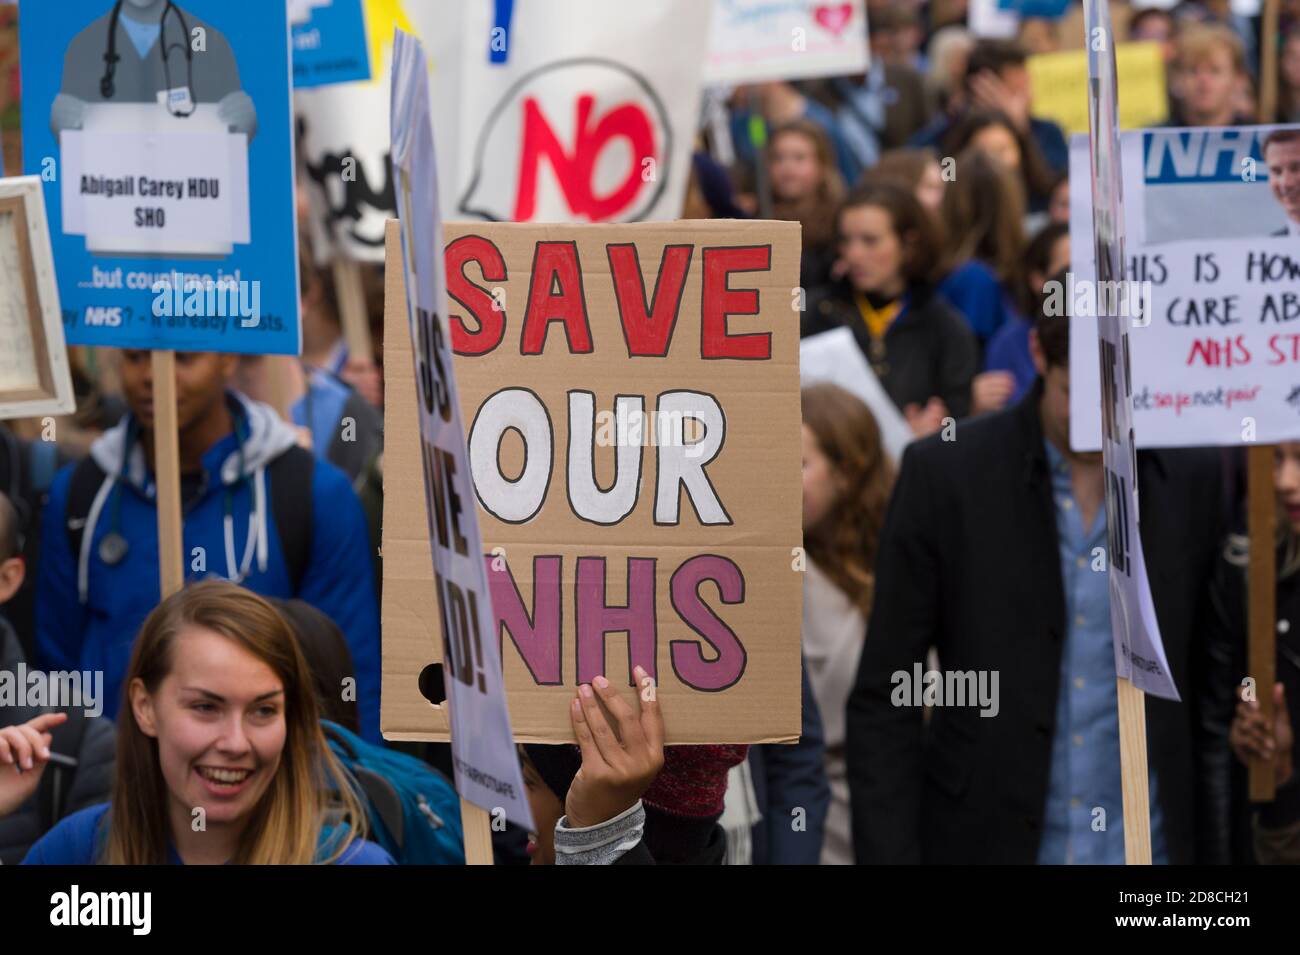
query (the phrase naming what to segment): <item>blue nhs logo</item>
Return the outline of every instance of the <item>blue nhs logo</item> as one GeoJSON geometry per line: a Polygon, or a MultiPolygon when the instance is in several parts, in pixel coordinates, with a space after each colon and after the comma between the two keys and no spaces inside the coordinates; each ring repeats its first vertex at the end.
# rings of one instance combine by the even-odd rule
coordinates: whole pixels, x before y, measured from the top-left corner
{"type": "Polygon", "coordinates": [[[1260,146],[1269,129],[1242,128],[1234,129],[1213,128],[1202,130],[1158,130],[1146,131],[1143,138],[1144,182],[1149,185],[1162,184],[1219,183],[1250,181],[1265,182],[1269,177],[1260,146]]]}

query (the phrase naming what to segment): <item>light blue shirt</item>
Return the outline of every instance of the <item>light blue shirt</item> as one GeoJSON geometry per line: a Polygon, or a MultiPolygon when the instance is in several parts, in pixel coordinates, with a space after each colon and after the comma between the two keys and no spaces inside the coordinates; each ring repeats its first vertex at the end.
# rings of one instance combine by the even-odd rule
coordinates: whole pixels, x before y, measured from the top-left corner
{"type": "MultiPolygon", "coordinates": [[[[1106,545],[1106,515],[1103,507],[1094,516],[1091,527],[1084,528],[1081,512],[1074,498],[1069,465],[1051,442],[1045,442],[1051,476],[1066,613],[1066,623],[1048,792],[1038,864],[1124,864],[1125,858],[1115,662],[1110,620],[1108,578],[1104,563],[1093,556],[1106,545]]],[[[1168,862],[1154,775],[1150,777],[1152,861],[1160,865],[1168,862]]]]}
{"type": "Polygon", "coordinates": [[[161,30],[160,23],[140,23],[123,14],[119,19],[120,24],[131,40],[142,60],[146,58],[154,44],[158,41],[161,30]]]}

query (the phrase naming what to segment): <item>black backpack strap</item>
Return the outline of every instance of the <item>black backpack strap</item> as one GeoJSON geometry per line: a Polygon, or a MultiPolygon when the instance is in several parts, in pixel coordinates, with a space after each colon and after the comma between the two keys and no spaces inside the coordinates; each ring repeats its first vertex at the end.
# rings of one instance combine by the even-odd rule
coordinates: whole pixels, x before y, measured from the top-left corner
{"type": "Polygon", "coordinates": [[[86,521],[96,496],[105,478],[105,473],[93,459],[88,456],[78,463],[72,474],[64,518],[69,544],[74,560],[79,557],[86,521]]]}
{"type": "MultiPolygon", "coordinates": [[[[46,832],[63,817],[77,771],[77,765],[68,766],[52,761],[46,767],[37,789],[37,805],[42,832],[46,832]]],[[[82,709],[74,707],[66,710],[68,718],[64,723],[49,730],[52,737],[50,751],[79,761],[88,720],[82,709]]]]}
{"type": "Polygon", "coordinates": [[[293,590],[298,592],[310,561],[314,513],[312,495],[315,459],[311,452],[294,445],[272,461],[267,470],[270,485],[269,494],[272,511],[293,590]]]}

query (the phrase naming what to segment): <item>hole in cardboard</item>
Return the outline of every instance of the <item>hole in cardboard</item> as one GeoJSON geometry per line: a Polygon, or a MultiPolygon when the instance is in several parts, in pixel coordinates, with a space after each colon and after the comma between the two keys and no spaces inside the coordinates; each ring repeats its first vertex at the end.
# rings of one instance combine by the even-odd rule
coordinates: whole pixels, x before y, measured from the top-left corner
{"type": "Polygon", "coordinates": [[[442,664],[434,663],[423,668],[418,677],[418,685],[421,695],[433,705],[440,706],[447,698],[442,664]]]}

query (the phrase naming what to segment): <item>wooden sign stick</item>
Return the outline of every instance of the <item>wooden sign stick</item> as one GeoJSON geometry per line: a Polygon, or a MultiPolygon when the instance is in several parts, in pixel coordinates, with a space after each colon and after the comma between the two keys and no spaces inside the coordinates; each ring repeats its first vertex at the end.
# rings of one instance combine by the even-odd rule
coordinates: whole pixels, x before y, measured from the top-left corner
{"type": "Polygon", "coordinates": [[[175,354],[169,350],[153,350],[152,355],[152,372],[154,415],[154,464],[159,545],[159,568],[161,597],[165,598],[180,590],[184,583],[184,563],[182,537],[179,461],[179,436],[175,376],[175,354]]]}
{"type": "MultiPolygon", "coordinates": [[[[482,808],[461,797],[460,802],[464,852],[467,865],[494,865],[489,814],[482,808]]],[[[450,710],[451,700],[449,695],[441,705],[450,710]]],[[[448,717],[448,726],[451,726],[450,713],[448,717]]]]}
{"type": "MultiPolygon", "coordinates": [[[[1276,661],[1276,622],[1275,618],[1276,578],[1275,554],[1276,510],[1272,480],[1275,448],[1266,445],[1250,447],[1248,453],[1248,534],[1251,541],[1248,570],[1248,675],[1254,678],[1260,711],[1271,727],[1274,716],[1273,695],[1276,661]]],[[[1265,0],[1262,19],[1259,119],[1261,123],[1274,123],[1276,118],[1278,68],[1277,61],[1279,0],[1265,0]]],[[[1271,802],[1275,797],[1275,777],[1273,761],[1255,757],[1249,764],[1249,799],[1253,802],[1271,802]]]]}
{"type": "Polygon", "coordinates": [[[461,798],[461,813],[466,861],[470,865],[493,865],[494,861],[491,841],[490,822],[487,812],[480,807],[461,798]]]}
{"type": "MultiPolygon", "coordinates": [[[[1250,542],[1247,595],[1248,605],[1248,648],[1247,675],[1255,680],[1255,691],[1261,713],[1271,727],[1274,715],[1273,696],[1276,661],[1276,629],[1275,614],[1276,576],[1274,544],[1277,514],[1273,484],[1274,448],[1269,445],[1253,445],[1248,448],[1248,533],[1250,542]]],[[[1256,758],[1249,763],[1249,797],[1252,802],[1272,802],[1275,794],[1274,761],[1256,758]]]]}
{"type": "Polygon", "coordinates": [[[1146,738],[1145,694],[1126,679],[1117,677],[1117,686],[1125,858],[1126,865],[1152,865],[1148,765],[1146,738]]]}
{"type": "Polygon", "coordinates": [[[341,328],[350,357],[373,359],[373,349],[360,266],[356,261],[340,254],[333,259],[332,268],[341,328]]]}
{"type": "Polygon", "coordinates": [[[1259,123],[1270,124],[1277,121],[1278,45],[1279,0],[1265,0],[1261,20],[1259,114],[1259,123]]]}

